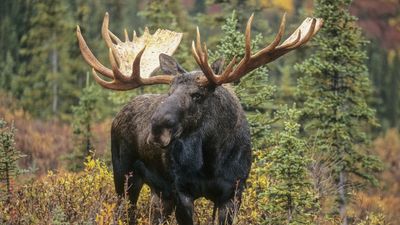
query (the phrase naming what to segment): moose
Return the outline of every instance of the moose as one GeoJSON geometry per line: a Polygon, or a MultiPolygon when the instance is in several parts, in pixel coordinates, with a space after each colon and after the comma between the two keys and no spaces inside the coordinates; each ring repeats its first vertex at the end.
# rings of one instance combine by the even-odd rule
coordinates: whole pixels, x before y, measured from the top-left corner
{"type": "Polygon", "coordinates": [[[302,46],[310,40],[322,26],[322,20],[317,18],[308,18],[280,45],[284,32],[286,20],[284,14],[277,34],[273,42],[253,55],[251,51],[251,27],[253,15],[248,20],[245,32],[245,42],[244,57],[239,60],[235,57],[225,66],[222,58],[209,65],[208,60],[208,52],[206,44],[201,44],[200,33],[198,27],[196,41],[192,41],[192,53],[200,69],[189,73],[171,56],[181,42],[182,34],[167,30],[158,29],[152,36],[146,27],[143,35],[139,37],[134,32],[131,40],[125,29],[125,42],[121,40],[109,30],[109,16],[106,12],[102,26],[102,35],[109,49],[110,69],[101,64],[96,58],[87,45],[77,25],[77,34],[79,45],[83,58],[92,68],[95,81],[104,88],[119,91],[131,90],[145,85],[164,84],[171,85],[167,94],[145,94],[136,97],[123,107],[113,120],[111,132],[111,142],[112,160],[115,188],[118,195],[123,196],[127,192],[131,205],[131,218],[130,223],[134,224],[136,202],[144,183],[150,187],[154,201],[158,204],[158,212],[154,214],[153,223],[163,223],[163,216],[169,216],[175,209],[175,216],[179,225],[193,225],[194,200],[204,196],[214,203],[213,222],[217,214],[218,224],[233,224],[234,216],[240,205],[240,200],[252,163],[251,139],[249,126],[239,100],[229,86],[223,84],[239,82],[240,78],[257,68],[273,61],[287,53],[302,46]],[[158,68],[162,71],[163,75],[153,75],[158,68]],[[96,73],[100,74],[112,80],[105,80],[96,73]]]}

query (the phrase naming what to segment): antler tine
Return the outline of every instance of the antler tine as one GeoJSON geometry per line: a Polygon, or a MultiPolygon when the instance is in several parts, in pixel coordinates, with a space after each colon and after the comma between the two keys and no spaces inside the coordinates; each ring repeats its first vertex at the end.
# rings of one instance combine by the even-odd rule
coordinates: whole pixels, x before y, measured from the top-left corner
{"type": "Polygon", "coordinates": [[[323,24],[323,20],[321,19],[316,19],[316,23],[314,31],[313,36],[320,30],[323,24]]]}
{"type": "Polygon", "coordinates": [[[163,84],[168,84],[172,81],[173,77],[169,75],[159,75],[147,78],[142,78],[140,75],[140,62],[143,54],[146,48],[146,46],[144,46],[144,47],[137,55],[132,65],[132,73],[130,77],[130,80],[138,86],[144,85],[163,84]]]}
{"type": "Polygon", "coordinates": [[[245,36],[245,53],[244,60],[249,60],[251,56],[251,27],[254,16],[254,13],[253,13],[248,20],[246,27],[245,36]]]}
{"type": "Polygon", "coordinates": [[[109,16],[108,12],[106,12],[103,20],[102,29],[102,36],[106,43],[109,48],[112,47],[113,47],[113,43],[111,40],[111,39],[118,44],[123,42],[118,38],[118,37],[109,30],[109,16]]]}
{"type": "Polygon", "coordinates": [[[113,78],[113,74],[111,70],[102,65],[93,54],[87,45],[81,33],[80,27],[78,25],[77,27],[76,33],[77,35],[78,41],[80,50],[81,50],[82,55],[87,63],[94,69],[105,76],[109,78],[113,78]]]}
{"type": "MultiPolygon", "coordinates": [[[[219,78],[221,77],[216,77],[213,71],[208,63],[208,51],[205,42],[202,48],[201,44],[201,40],[200,33],[198,28],[197,26],[196,33],[196,42],[192,41],[192,51],[195,59],[200,68],[203,72],[205,77],[212,83],[216,85],[217,85],[221,84],[219,78]]],[[[202,80],[205,84],[204,80],[202,80]]]]}
{"type": "Polygon", "coordinates": [[[106,12],[103,20],[101,32],[103,38],[106,43],[108,48],[114,48],[113,43],[110,37],[109,28],[109,16],[108,12],[106,12]]]}
{"type": "Polygon", "coordinates": [[[289,48],[295,45],[300,41],[302,33],[301,34],[301,30],[298,30],[293,33],[294,36],[297,32],[297,34],[296,38],[291,41],[288,41],[286,44],[285,42],[291,38],[288,39],[283,43],[276,48],[277,49],[282,49],[289,48]]]}
{"type": "Polygon", "coordinates": [[[144,46],[142,50],[137,54],[135,59],[134,60],[132,64],[132,72],[130,78],[131,81],[135,81],[139,83],[142,83],[142,80],[140,76],[140,64],[141,58],[146,48],[146,46],[144,46]]]}
{"type": "Polygon", "coordinates": [[[229,78],[229,76],[231,73],[235,64],[236,64],[236,56],[234,56],[230,63],[228,65],[225,70],[222,74],[221,76],[221,80],[225,80],[229,78]]]}
{"type": "Polygon", "coordinates": [[[118,44],[122,43],[122,41],[114,34],[110,31],[108,31],[109,34],[112,40],[118,44]]]}
{"type": "MultiPolygon", "coordinates": [[[[245,34],[245,53],[243,58],[239,63],[232,74],[228,74],[224,76],[226,80],[225,82],[232,82],[238,79],[237,77],[245,67],[245,66],[251,58],[251,28],[254,16],[254,13],[253,13],[248,20],[246,27],[245,34]]],[[[229,69],[232,70],[233,66],[229,69]]]]}
{"type": "Polygon", "coordinates": [[[124,29],[125,42],[129,42],[130,40],[129,41],[129,36],[127,30],[128,29],[124,29]]]}
{"type": "Polygon", "coordinates": [[[113,48],[109,48],[109,58],[112,68],[113,73],[114,75],[114,79],[123,82],[128,82],[130,80],[129,77],[127,77],[119,70],[118,65],[115,59],[113,50],[111,49],[113,48]]]}
{"type": "Polygon", "coordinates": [[[285,31],[286,25],[286,13],[284,13],[284,14],[281,21],[280,25],[279,30],[274,39],[269,45],[255,54],[254,57],[256,57],[261,54],[265,54],[267,52],[271,51],[271,50],[276,48],[279,44],[280,43],[285,31]]]}
{"type": "Polygon", "coordinates": [[[208,63],[208,52],[206,44],[204,43],[204,47],[203,60],[202,58],[203,62],[202,61],[204,74],[209,80],[212,80],[212,82],[219,85],[220,84],[220,79],[217,79],[220,77],[216,77],[213,71],[208,63]]]}
{"type": "MultiPolygon", "coordinates": [[[[309,29],[307,33],[304,38],[299,42],[302,42],[297,45],[298,46],[294,46],[291,48],[295,48],[300,46],[309,41],[312,37],[313,36],[316,25],[316,21],[317,22],[315,18],[312,18],[312,21],[309,29]]],[[[301,30],[300,31],[301,33],[301,30]]]]}
{"type": "Polygon", "coordinates": [[[201,65],[201,61],[199,55],[198,55],[196,50],[195,43],[196,42],[192,41],[192,52],[196,62],[199,66],[201,65]]]}
{"type": "Polygon", "coordinates": [[[93,68],[92,67],[92,72],[95,80],[98,84],[105,88],[116,90],[113,87],[114,81],[115,80],[113,80],[109,82],[104,80],[97,75],[99,74],[97,74],[95,69],[93,68]]]}
{"type": "MultiPolygon", "coordinates": [[[[113,37],[114,42],[116,37],[117,40],[118,39],[117,43],[118,43],[122,42],[109,30],[109,16],[108,12],[106,12],[104,17],[101,31],[102,35],[103,38],[106,43],[108,48],[111,48],[114,53],[115,51],[115,47],[111,39],[111,34],[113,37]]],[[[119,58],[115,58],[119,66],[120,64],[119,58]]]]}
{"type": "Polygon", "coordinates": [[[201,45],[201,38],[200,34],[199,29],[200,28],[196,27],[196,50],[198,51],[198,55],[200,58],[201,60],[203,57],[201,45]]]}
{"type": "Polygon", "coordinates": [[[115,79],[111,81],[106,81],[99,77],[95,70],[93,69],[92,68],[92,72],[95,80],[98,84],[104,88],[119,91],[123,91],[133,89],[139,86],[141,86],[135,83],[124,83],[115,79]]]}

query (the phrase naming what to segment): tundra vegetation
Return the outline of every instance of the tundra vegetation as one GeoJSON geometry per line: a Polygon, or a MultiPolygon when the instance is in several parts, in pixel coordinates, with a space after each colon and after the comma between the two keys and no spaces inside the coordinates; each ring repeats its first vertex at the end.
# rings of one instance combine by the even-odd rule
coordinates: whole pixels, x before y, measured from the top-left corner
{"type": "MultiPolygon", "coordinates": [[[[245,112],[249,123],[253,153],[252,166],[242,198],[240,209],[233,218],[235,224],[399,224],[400,198],[400,173],[399,94],[400,4],[390,0],[293,0],[221,1],[159,0],[135,1],[112,0],[108,1],[5,0],[0,3],[0,158],[0,224],[128,224],[130,207],[129,199],[119,199],[114,188],[111,160],[110,133],[112,117],[133,97],[146,93],[166,93],[168,88],[162,85],[141,87],[127,92],[112,92],[102,89],[88,76],[90,69],[81,57],[75,36],[75,28],[77,23],[101,62],[107,62],[108,52],[98,32],[106,10],[111,14],[110,27],[121,37],[125,28],[142,34],[145,26],[149,26],[152,34],[158,27],[185,33],[174,57],[184,68],[191,71],[198,67],[190,52],[191,40],[195,40],[196,26],[202,31],[202,38],[209,48],[210,63],[222,56],[228,63],[235,55],[238,59],[243,57],[245,42],[243,33],[247,18],[255,11],[251,46],[255,51],[271,41],[279,25],[282,12],[287,12],[287,34],[309,15],[324,18],[324,27],[314,39],[300,49],[243,77],[240,82],[231,84],[245,112]]],[[[149,187],[145,185],[137,201],[137,224],[150,224],[157,208],[149,187]]],[[[213,203],[201,198],[195,201],[194,223],[199,224],[212,224],[213,203]]],[[[167,217],[164,224],[177,224],[175,217],[167,217]]]]}

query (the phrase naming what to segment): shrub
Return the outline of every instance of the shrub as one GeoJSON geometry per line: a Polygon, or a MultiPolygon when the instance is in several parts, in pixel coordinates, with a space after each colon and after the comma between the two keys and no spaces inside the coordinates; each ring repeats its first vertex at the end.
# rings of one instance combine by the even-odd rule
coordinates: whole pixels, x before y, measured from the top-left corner
{"type": "Polygon", "coordinates": [[[118,198],[114,193],[112,175],[105,165],[101,161],[88,158],[85,164],[85,170],[80,173],[70,173],[62,172],[56,173],[50,172],[44,177],[40,179],[19,187],[14,193],[11,199],[11,204],[7,205],[4,204],[0,206],[0,212],[7,217],[3,218],[8,224],[39,224],[45,221],[52,221],[51,224],[80,223],[84,222],[90,224],[100,220],[104,224],[117,223],[121,223],[125,216],[126,205],[124,202],[118,203],[118,198]]]}
{"type": "MultiPolygon", "coordinates": [[[[103,162],[98,159],[87,158],[84,170],[78,173],[67,172],[61,171],[56,173],[51,172],[39,179],[16,187],[11,198],[10,205],[0,201],[0,224],[42,224],[46,220],[50,224],[127,224],[128,216],[129,202],[125,200],[119,200],[118,196],[115,194],[112,173],[103,162]]],[[[266,182],[266,178],[257,176],[253,172],[249,181],[249,186],[243,195],[242,206],[236,218],[236,224],[259,224],[262,220],[263,212],[260,206],[257,202],[265,202],[267,198],[258,196],[259,191],[265,188],[266,182]]],[[[137,216],[138,224],[150,224],[150,218],[155,208],[150,203],[150,190],[146,185],[142,191],[137,204],[137,216]]],[[[194,222],[202,224],[212,224],[212,210],[213,206],[211,202],[204,199],[200,199],[195,202],[195,209],[194,222]]],[[[177,224],[173,216],[165,222],[172,225],[177,224]]]]}

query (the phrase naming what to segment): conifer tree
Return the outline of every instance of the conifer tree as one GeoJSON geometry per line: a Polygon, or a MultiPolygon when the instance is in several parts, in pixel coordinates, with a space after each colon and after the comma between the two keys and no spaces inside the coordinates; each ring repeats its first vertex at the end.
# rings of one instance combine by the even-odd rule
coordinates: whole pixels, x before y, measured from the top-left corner
{"type": "Polygon", "coordinates": [[[300,124],[297,122],[301,112],[295,108],[290,108],[284,107],[277,113],[276,117],[283,122],[283,131],[275,133],[271,141],[271,147],[267,156],[267,160],[269,165],[267,171],[269,183],[269,187],[266,192],[268,199],[268,204],[264,206],[267,216],[265,223],[277,225],[282,224],[313,224],[314,215],[318,208],[315,200],[316,200],[310,177],[308,173],[308,167],[311,161],[306,150],[306,142],[299,135],[300,124]]]}
{"type": "Polygon", "coordinates": [[[30,1],[22,0],[3,0],[0,4],[0,49],[3,49],[0,53],[0,88],[5,90],[10,91],[13,79],[14,79],[18,71],[17,65],[20,65],[22,60],[19,55],[20,45],[20,40],[22,36],[25,33],[29,26],[28,19],[31,13],[32,9],[30,1]]]}
{"type": "Polygon", "coordinates": [[[176,17],[170,9],[169,5],[171,1],[155,0],[151,0],[146,6],[144,10],[140,12],[139,11],[139,15],[146,19],[146,25],[150,30],[154,32],[156,29],[161,28],[166,29],[170,29],[172,30],[177,27],[177,19],[176,17]]]}
{"type": "Polygon", "coordinates": [[[71,103],[76,99],[74,89],[77,76],[70,73],[70,65],[72,65],[74,60],[71,56],[69,51],[77,44],[73,34],[74,26],[72,20],[71,13],[68,9],[68,4],[64,1],[48,0],[32,2],[32,14],[29,19],[29,28],[21,39],[20,55],[24,58],[24,62],[19,67],[18,75],[13,83],[13,91],[15,95],[20,101],[24,108],[31,112],[35,116],[45,117],[53,115],[57,115],[61,112],[67,112],[70,108],[71,103]]]}
{"type": "Polygon", "coordinates": [[[15,129],[13,123],[10,127],[1,117],[0,119],[0,184],[5,182],[5,191],[0,189],[0,193],[4,191],[5,195],[1,194],[0,196],[7,196],[5,200],[0,198],[0,200],[4,200],[9,201],[12,188],[11,183],[12,179],[19,174],[20,170],[17,163],[19,159],[24,156],[16,149],[14,137],[15,137],[15,129]]]}
{"type": "Polygon", "coordinates": [[[68,167],[72,170],[78,170],[83,168],[83,163],[86,157],[94,153],[93,139],[92,132],[92,126],[95,121],[99,116],[97,112],[98,105],[101,101],[100,88],[97,84],[90,84],[89,79],[89,74],[87,74],[86,87],[82,91],[78,106],[72,107],[73,115],[73,122],[72,124],[75,137],[75,145],[74,149],[72,153],[67,159],[71,162],[68,167]]]}
{"type": "Polygon", "coordinates": [[[335,181],[336,189],[337,211],[340,213],[342,224],[348,224],[347,209],[349,203],[349,192],[357,185],[359,180],[375,182],[373,171],[379,168],[377,161],[368,151],[368,140],[365,130],[375,124],[374,111],[367,105],[366,98],[370,95],[371,87],[368,77],[368,72],[364,63],[366,55],[363,49],[366,43],[359,29],[354,22],[356,18],[350,15],[348,10],[352,0],[316,0],[315,16],[324,19],[324,25],[314,42],[317,46],[316,51],[305,62],[297,67],[302,75],[299,81],[298,91],[300,98],[304,99],[303,114],[304,125],[308,136],[312,138],[319,154],[323,155],[326,160],[334,163],[330,172],[335,181]]]}

